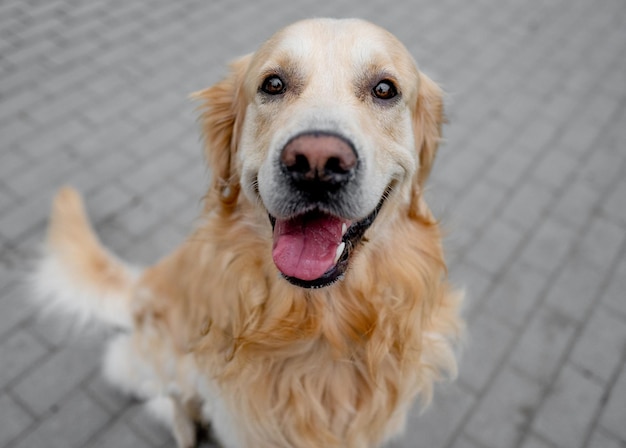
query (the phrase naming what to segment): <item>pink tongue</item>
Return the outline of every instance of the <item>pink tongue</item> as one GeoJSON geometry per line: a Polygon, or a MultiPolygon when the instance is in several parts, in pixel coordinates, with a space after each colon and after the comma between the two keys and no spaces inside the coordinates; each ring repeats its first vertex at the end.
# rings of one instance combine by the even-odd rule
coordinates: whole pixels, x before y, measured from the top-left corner
{"type": "Polygon", "coordinates": [[[307,281],[318,279],[333,266],[337,248],[341,242],[343,221],[335,217],[319,213],[309,214],[286,220],[276,220],[274,231],[273,260],[279,270],[285,275],[307,281]]]}

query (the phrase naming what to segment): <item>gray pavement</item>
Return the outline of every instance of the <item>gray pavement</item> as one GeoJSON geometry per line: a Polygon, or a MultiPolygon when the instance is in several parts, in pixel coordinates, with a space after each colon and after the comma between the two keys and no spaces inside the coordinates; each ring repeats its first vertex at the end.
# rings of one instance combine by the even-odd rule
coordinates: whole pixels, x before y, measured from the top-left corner
{"type": "Polygon", "coordinates": [[[100,336],[72,336],[71,330],[40,317],[28,302],[22,279],[42,239],[50,199],[55,188],[70,182],[83,192],[99,233],[110,248],[131,261],[149,264],[174,247],[190,229],[206,185],[194,109],[187,95],[216,81],[225,71],[226,62],[251,50],[283,24],[309,16],[356,16],[370,19],[391,30],[410,48],[422,69],[448,91],[446,137],[429,188],[430,202],[450,234],[446,242],[454,283],[467,286],[469,334],[457,383],[439,387],[433,406],[422,415],[414,412],[405,437],[391,445],[396,448],[626,448],[626,4],[621,0],[505,0],[501,1],[425,0],[389,2],[250,1],[3,0],[0,9],[0,448],[172,447],[168,434],[148,419],[140,406],[106,386],[98,371],[100,336]]]}

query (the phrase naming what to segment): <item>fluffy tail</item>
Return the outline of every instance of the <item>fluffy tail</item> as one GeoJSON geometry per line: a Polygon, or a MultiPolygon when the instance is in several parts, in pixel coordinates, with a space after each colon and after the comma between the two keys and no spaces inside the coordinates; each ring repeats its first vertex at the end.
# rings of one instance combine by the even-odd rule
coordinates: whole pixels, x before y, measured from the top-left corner
{"type": "Polygon", "coordinates": [[[38,299],[53,311],[69,314],[80,322],[100,321],[116,327],[132,328],[131,300],[133,288],[138,276],[138,271],[126,265],[105,249],[96,236],[87,218],[80,195],[73,188],[65,187],[58,192],[53,204],[45,251],[34,273],[34,286],[38,299]]]}

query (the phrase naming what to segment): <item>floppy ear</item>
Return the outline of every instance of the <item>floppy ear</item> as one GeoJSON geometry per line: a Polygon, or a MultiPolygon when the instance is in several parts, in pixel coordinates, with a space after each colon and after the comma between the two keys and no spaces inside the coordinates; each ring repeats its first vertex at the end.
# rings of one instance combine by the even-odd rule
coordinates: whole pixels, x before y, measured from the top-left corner
{"type": "Polygon", "coordinates": [[[441,127],[445,120],[443,110],[443,93],[440,87],[420,71],[419,76],[419,86],[418,97],[413,116],[413,122],[416,147],[419,152],[419,157],[420,167],[417,175],[415,187],[421,191],[430,173],[437,151],[441,137],[441,127]]]}
{"type": "Polygon", "coordinates": [[[431,170],[441,138],[441,127],[445,120],[443,109],[443,93],[439,86],[424,74],[419,71],[419,85],[418,96],[413,113],[413,129],[416,148],[419,158],[419,169],[413,181],[409,211],[410,215],[425,222],[434,223],[434,219],[422,195],[423,188],[431,170]]]}
{"type": "Polygon", "coordinates": [[[239,136],[245,112],[245,105],[241,93],[244,76],[249,64],[250,54],[231,63],[229,75],[225,79],[206,89],[192,94],[192,98],[203,102],[199,108],[202,112],[200,117],[201,127],[205,145],[205,156],[211,170],[211,185],[207,197],[216,197],[223,206],[232,206],[236,203],[240,187],[235,165],[235,155],[237,150],[239,136]]]}

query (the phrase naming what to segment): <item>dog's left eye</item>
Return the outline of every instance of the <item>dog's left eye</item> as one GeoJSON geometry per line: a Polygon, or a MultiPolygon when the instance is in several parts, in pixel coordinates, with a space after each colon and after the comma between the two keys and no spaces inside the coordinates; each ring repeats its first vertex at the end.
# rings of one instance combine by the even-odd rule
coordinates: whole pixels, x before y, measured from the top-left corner
{"type": "Polygon", "coordinates": [[[263,82],[261,86],[261,90],[266,93],[272,95],[278,95],[284,93],[286,88],[285,84],[281,78],[275,75],[271,75],[266,78],[263,82]]]}
{"type": "Polygon", "coordinates": [[[373,88],[372,93],[376,98],[384,100],[388,100],[394,98],[397,94],[397,90],[395,86],[392,81],[386,80],[382,80],[373,88]]]}

